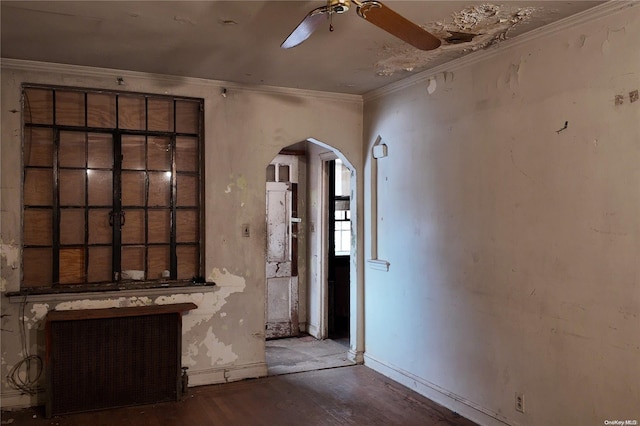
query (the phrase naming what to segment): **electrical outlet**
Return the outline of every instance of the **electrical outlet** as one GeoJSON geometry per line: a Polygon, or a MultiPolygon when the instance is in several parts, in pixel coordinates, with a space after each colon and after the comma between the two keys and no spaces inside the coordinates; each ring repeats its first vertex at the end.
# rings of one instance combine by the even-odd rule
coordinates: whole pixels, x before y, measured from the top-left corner
{"type": "Polygon", "coordinates": [[[249,224],[243,224],[242,227],[242,236],[245,237],[250,237],[250,228],[249,224]]]}
{"type": "Polygon", "coordinates": [[[519,412],[524,413],[525,411],[524,398],[524,394],[522,393],[516,392],[515,395],[515,410],[519,412]]]}

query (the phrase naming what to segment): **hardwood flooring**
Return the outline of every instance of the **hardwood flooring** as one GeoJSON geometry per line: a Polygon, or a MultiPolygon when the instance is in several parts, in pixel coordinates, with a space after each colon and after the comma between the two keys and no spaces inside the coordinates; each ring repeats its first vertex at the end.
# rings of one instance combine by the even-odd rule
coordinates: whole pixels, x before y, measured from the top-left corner
{"type": "Polygon", "coordinates": [[[219,385],[203,386],[190,389],[183,401],[131,407],[56,417],[45,419],[41,408],[2,413],[2,423],[24,426],[102,426],[125,425],[147,426],[184,425],[299,426],[315,425],[418,426],[442,425],[455,426],[475,426],[473,422],[466,419],[364,366],[354,366],[274,376],[219,385]]]}

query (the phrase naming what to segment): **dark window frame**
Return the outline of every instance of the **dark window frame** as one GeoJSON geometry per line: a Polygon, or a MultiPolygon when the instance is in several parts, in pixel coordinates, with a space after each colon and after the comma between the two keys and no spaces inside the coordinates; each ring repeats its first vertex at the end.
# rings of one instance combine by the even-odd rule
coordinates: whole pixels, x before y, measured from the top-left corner
{"type": "MultiPolygon", "coordinates": [[[[204,187],[203,176],[204,132],[204,100],[199,98],[83,88],[24,83],[22,87],[23,105],[22,127],[23,131],[23,185],[22,189],[24,195],[27,171],[33,169],[52,170],[52,199],[51,206],[28,205],[23,195],[22,210],[22,232],[25,232],[25,211],[51,209],[51,231],[52,235],[51,250],[51,283],[43,286],[25,286],[24,267],[24,257],[22,271],[21,288],[43,290],[82,288],[93,289],[115,285],[135,288],[141,284],[183,285],[187,282],[201,282],[204,254],[204,205],[203,201],[204,187]],[[89,134],[111,135],[113,154],[112,168],[104,169],[111,172],[113,195],[111,205],[101,208],[110,208],[113,225],[113,238],[110,244],[92,244],[88,242],[90,225],[88,217],[92,207],[88,201],[88,172],[92,169],[85,158],[84,167],[76,168],[85,172],[85,203],[82,207],[85,219],[84,244],[74,244],[84,250],[83,282],[60,283],[60,264],[61,242],[60,216],[66,207],[60,205],[60,165],[59,160],[61,132],[84,134],[85,157],[88,153],[89,134]],[[169,206],[170,228],[169,255],[169,276],[150,278],[147,274],[149,267],[149,248],[159,244],[149,243],[149,228],[148,213],[155,208],[148,205],[149,189],[149,172],[159,172],[148,168],[148,141],[150,137],[167,138],[170,152],[170,190],[169,206]],[[143,206],[122,206],[122,175],[128,171],[122,167],[122,138],[127,136],[144,137],[145,166],[143,170],[145,190],[143,206]],[[121,250],[129,244],[121,242],[122,228],[125,222],[125,212],[131,208],[144,211],[144,242],[130,245],[144,246],[144,262],[145,278],[140,281],[125,280],[122,276],[121,250]],[[27,133],[35,129],[48,129],[53,133],[52,166],[35,166],[27,164],[25,145],[27,140],[27,133]],[[74,92],[84,95],[84,125],[58,124],[56,118],[56,94],[60,92],[74,92]],[[88,94],[106,94],[115,97],[115,126],[103,127],[88,126],[88,94]],[[143,130],[120,127],[118,101],[123,97],[144,97],[145,124],[143,130]],[[111,279],[89,283],[89,249],[96,246],[112,248],[112,264],[111,279]],[[25,115],[32,112],[26,92],[31,89],[51,91],[53,100],[51,106],[51,123],[35,123],[25,115]],[[149,118],[153,116],[149,108],[149,100],[159,100],[171,102],[173,116],[170,122],[173,129],[165,131],[149,129],[149,118]],[[194,171],[177,170],[177,141],[180,137],[196,140],[196,165],[194,171]],[[197,241],[184,243],[177,240],[177,223],[178,211],[195,211],[197,215],[196,222],[197,241]],[[177,108],[178,102],[197,103],[196,132],[178,131],[177,108]],[[195,193],[195,204],[187,207],[178,205],[177,187],[179,176],[192,178],[198,184],[195,193]],[[193,277],[178,277],[178,265],[177,252],[179,247],[190,247],[195,250],[196,258],[193,277]]],[[[44,246],[25,244],[23,236],[23,250],[44,246]]],[[[72,166],[64,170],[74,170],[72,166]]]]}

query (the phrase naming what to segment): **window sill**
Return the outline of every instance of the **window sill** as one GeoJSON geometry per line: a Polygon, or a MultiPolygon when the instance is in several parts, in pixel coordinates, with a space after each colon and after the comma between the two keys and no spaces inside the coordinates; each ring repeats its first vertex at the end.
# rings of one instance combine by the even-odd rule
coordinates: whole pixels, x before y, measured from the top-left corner
{"type": "Polygon", "coordinates": [[[23,289],[20,291],[5,293],[11,303],[21,303],[25,301],[34,302],[43,302],[61,300],[68,300],[85,299],[89,296],[98,296],[109,297],[114,296],[123,297],[145,295],[160,295],[180,293],[196,293],[211,289],[216,284],[212,282],[194,284],[190,279],[186,281],[156,282],[150,282],[106,284],[91,286],[83,286],[85,285],[51,288],[35,288],[23,289]]]}
{"type": "Polygon", "coordinates": [[[389,271],[390,264],[388,261],[379,259],[370,259],[366,261],[371,269],[385,271],[385,272],[389,271]]]}

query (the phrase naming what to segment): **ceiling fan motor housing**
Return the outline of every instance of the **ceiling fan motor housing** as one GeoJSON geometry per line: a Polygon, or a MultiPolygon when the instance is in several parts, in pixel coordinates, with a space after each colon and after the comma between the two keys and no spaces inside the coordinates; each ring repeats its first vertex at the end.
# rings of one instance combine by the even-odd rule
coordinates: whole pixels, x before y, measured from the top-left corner
{"type": "Polygon", "coordinates": [[[328,8],[331,13],[335,13],[340,14],[348,11],[351,5],[351,1],[349,0],[328,0],[328,8]]]}

